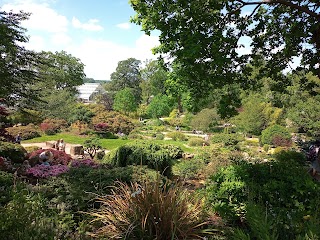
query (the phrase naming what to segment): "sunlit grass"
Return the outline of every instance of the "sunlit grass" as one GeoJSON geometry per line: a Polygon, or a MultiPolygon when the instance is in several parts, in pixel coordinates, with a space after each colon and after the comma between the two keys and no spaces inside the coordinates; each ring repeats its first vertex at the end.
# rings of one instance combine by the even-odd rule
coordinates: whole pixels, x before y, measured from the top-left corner
{"type": "MultiPolygon", "coordinates": [[[[37,143],[49,141],[55,141],[62,138],[66,143],[75,144],[83,144],[86,140],[90,138],[90,136],[80,136],[75,134],[69,133],[59,133],[55,135],[46,135],[28,140],[22,141],[22,143],[37,143]]],[[[141,140],[121,139],[100,139],[101,145],[104,149],[111,150],[115,149],[130,142],[137,141],[147,141],[145,140],[141,140]]],[[[158,144],[170,144],[181,147],[181,149],[185,152],[196,152],[196,148],[192,148],[187,146],[186,145],[187,142],[180,141],[166,140],[151,140],[158,144]]]]}

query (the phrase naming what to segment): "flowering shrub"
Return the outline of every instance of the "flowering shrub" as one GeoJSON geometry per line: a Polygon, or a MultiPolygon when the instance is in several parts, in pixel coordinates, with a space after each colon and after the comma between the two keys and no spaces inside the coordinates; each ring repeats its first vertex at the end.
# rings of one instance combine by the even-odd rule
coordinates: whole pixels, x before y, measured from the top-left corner
{"type": "MultiPolygon", "coordinates": [[[[60,164],[64,165],[68,165],[72,159],[70,155],[65,153],[66,152],[56,150],[54,149],[50,149],[53,155],[53,159],[50,162],[51,165],[56,165],[60,164]]],[[[33,152],[29,154],[28,158],[31,165],[32,166],[33,166],[38,163],[39,163],[39,155],[43,152],[48,150],[45,149],[38,149],[40,150],[33,151],[33,152]]]]}
{"type": "Polygon", "coordinates": [[[110,129],[108,124],[106,123],[97,123],[99,124],[95,124],[94,127],[95,131],[102,132],[106,132],[110,130],[108,129],[110,129]]]}
{"type": "Polygon", "coordinates": [[[99,166],[99,164],[95,162],[91,159],[88,159],[84,160],[73,160],[71,163],[71,167],[76,168],[83,167],[87,167],[98,168],[99,166]]]}
{"type": "Polygon", "coordinates": [[[64,165],[57,165],[49,166],[41,165],[37,165],[28,169],[27,169],[26,173],[31,176],[38,178],[46,178],[54,176],[57,176],[61,174],[69,171],[69,167],[64,165]]]}
{"type": "Polygon", "coordinates": [[[45,119],[40,125],[41,130],[45,132],[48,135],[52,135],[58,132],[62,129],[67,127],[67,122],[65,120],[59,119],[45,119]]]}

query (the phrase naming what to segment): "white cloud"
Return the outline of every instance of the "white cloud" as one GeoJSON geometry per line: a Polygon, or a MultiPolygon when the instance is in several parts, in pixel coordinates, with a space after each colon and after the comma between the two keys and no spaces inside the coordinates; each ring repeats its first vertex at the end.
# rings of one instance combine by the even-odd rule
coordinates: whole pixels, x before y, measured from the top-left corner
{"type": "Polygon", "coordinates": [[[102,31],[103,29],[103,27],[98,24],[99,22],[99,20],[95,19],[91,19],[86,23],[81,23],[80,20],[75,17],[72,18],[72,23],[73,27],[80,29],[86,30],[89,31],[102,31]]]}
{"type": "Polygon", "coordinates": [[[68,21],[66,17],[59,14],[54,10],[48,7],[46,3],[36,4],[31,1],[19,2],[15,4],[6,4],[2,6],[2,10],[7,11],[13,10],[15,12],[22,10],[28,12],[32,14],[28,20],[22,22],[22,26],[30,30],[39,30],[52,33],[62,32],[66,32],[68,25],[68,21]]]}
{"type": "Polygon", "coordinates": [[[127,30],[131,28],[131,27],[130,23],[122,23],[115,25],[119,28],[127,30]]]}
{"type": "Polygon", "coordinates": [[[87,76],[92,78],[101,80],[106,79],[110,79],[111,72],[114,72],[117,66],[118,62],[129,58],[133,57],[142,61],[149,59],[155,59],[156,57],[151,53],[151,48],[159,44],[158,37],[154,37],[144,35],[137,39],[134,47],[130,47],[118,44],[113,42],[100,39],[87,39],[83,41],[80,45],[74,46],[74,45],[67,49],[67,52],[81,59],[81,60],[85,65],[85,72],[87,76]]]}
{"type": "Polygon", "coordinates": [[[38,36],[34,35],[29,38],[29,42],[27,43],[22,44],[29,49],[34,50],[39,52],[45,49],[46,45],[44,38],[40,36],[38,36]]]}
{"type": "Polygon", "coordinates": [[[72,38],[66,34],[62,33],[58,33],[51,36],[51,43],[54,45],[62,46],[70,44],[72,42],[72,38]]]}

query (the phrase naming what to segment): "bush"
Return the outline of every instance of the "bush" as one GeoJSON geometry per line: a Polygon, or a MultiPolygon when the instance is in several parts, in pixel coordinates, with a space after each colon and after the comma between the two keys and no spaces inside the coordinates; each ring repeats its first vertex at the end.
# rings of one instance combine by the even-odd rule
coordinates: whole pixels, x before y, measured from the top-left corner
{"type": "Polygon", "coordinates": [[[192,147],[199,146],[203,146],[204,142],[205,144],[206,142],[204,139],[200,138],[190,138],[188,141],[188,145],[192,147]]]}
{"type": "Polygon", "coordinates": [[[14,177],[12,173],[8,173],[3,171],[0,171],[0,187],[1,185],[0,192],[0,207],[1,207],[8,202],[11,198],[11,192],[13,188],[14,181],[14,177]]]}
{"type": "Polygon", "coordinates": [[[120,147],[113,153],[107,155],[105,160],[109,161],[115,166],[120,167],[124,167],[128,165],[146,165],[150,168],[157,170],[164,174],[166,176],[170,175],[171,173],[172,160],[174,159],[181,158],[182,154],[181,148],[176,146],[163,144],[164,145],[160,145],[150,142],[136,142],[124,145],[120,147]]]}
{"type": "Polygon", "coordinates": [[[237,134],[226,134],[222,133],[220,134],[216,134],[212,135],[211,140],[212,143],[224,143],[225,146],[233,146],[237,144],[245,138],[237,134]]]}
{"type": "Polygon", "coordinates": [[[135,126],[134,125],[130,118],[127,117],[117,112],[109,111],[111,112],[104,111],[103,112],[99,112],[96,116],[92,118],[92,123],[95,125],[100,124],[102,128],[102,124],[104,125],[103,130],[109,132],[111,132],[115,134],[121,131],[123,133],[127,135],[133,130],[135,126]]]}
{"type": "Polygon", "coordinates": [[[191,125],[193,129],[205,131],[209,131],[210,129],[218,124],[218,122],[220,119],[219,115],[217,113],[216,109],[203,109],[203,110],[194,116],[191,121],[190,125],[191,125]]]}
{"type": "Polygon", "coordinates": [[[173,174],[183,178],[186,179],[192,179],[198,177],[199,172],[206,166],[203,161],[199,161],[199,159],[193,158],[194,159],[186,160],[181,160],[181,161],[176,163],[172,168],[172,170],[173,174]]]}
{"type": "Polygon", "coordinates": [[[283,159],[260,164],[255,164],[243,163],[223,168],[215,175],[211,178],[212,182],[208,185],[207,192],[208,199],[211,205],[221,216],[230,221],[244,222],[246,218],[247,203],[250,201],[255,204],[264,204],[265,215],[272,215],[272,229],[278,232],[280,239],[295,239],[302,229],[305,223],[303,217],[310,214],[316,217],[318,213],[315,212],[319,204],[320,190],[320,185],[311,178],[301,164],[293,158],[299,156],[295,153],[288,153],[285,157],[285,162],[283,159]]]}
{"type": "Polygon", "coordinates": [[[276,146],[287,146],[291,145],[291,135],[289,131],[284,127],[279,125],[273,125],[269,127],[262,131],[261,138],[261,144],[267,144],[276,146]]]}
{"type": "MultiPolygon", "coordinates": [[[[50,165],[56,165],[60,164],[64,165],[68,165],[69,163],[72,159],[70,155],[65,153],[66,152],[56,150],[54,149],[50,149],[53,155],[53,159],[51,160],[50,165]]],[[[46,149],[40,149],[28,154],[28,157],[30,165],[33,166],[39,163],[39,155],[43,152],[48,150],[46,149]]]]}
{"type": "Polygon", "coordinates": [[[53,135],[59,132],[64,129],[68,126],[66,121],[62,119],[46,119],[40,124],[40,128],[45,134],[49,135],[53,135]]]}
{"type": "Polygon", "coordinates": [[[0,156],[4,157],[11,160],[14,163],[22,163],[27,155],[27,151],[19,144],[15,144],[7,142],[4,142],[0,141],[0,156]]]}
{"type": "Polygon", "coordinates": [[[204,220],[205,215],[202,207],[201,200],[197,199],[178,187],[170,187],[168,183],[159,189],[160,182],[147,182],[140,185],[136,183],[130,185],[119,183],[112,190],[112,194],[102,197],[97,200],[102,204],[101,208],[92,211],[91,215],[95,218],[94,221],[98,222],[101,227],[91,234],[96,237],[123,239],[204,239],[205,233],[203,229],[207,223],[204,220]]]}
{"type": "Polygon", "coordinates": [[[28,152],[26,153],[30,153],[38,150],[41,149],[40,147],[36,146],[27,146],[29,147],[25,147],[25,150],[28,152]]]}
{"type": "Polygon", "coordinates": [[[30,124],[26,126],[24,126],[10,127],[6,129],[10,135],[16,136],[20,133],[23,140],[31,139],[33,138],[40,137],[40,133],[38,127],[37,128],[34,124],[30,124]]]}
{"type": "Polygon", "coordinates": [[[26,174],[33,177],[38,178],[45,178],[54,177],[62,174],[69,171],[69,167],[68,167],[64,165],[55,165],[49,166],[41,165],[37,165],[35,166],[30,168],[26,170],[26,174]]]}
{"type": "Polygon", "coordinates": [[[187,139],[186,135],[178,131],[174,131],[176,132],[170,132],[165,135],[169,138],[172,138],[172,140],[176,141],[180,140],[178,141],[186,141],[187,139]]]}
{"type": "Polygon", "coordinates": [[[155,137],[156,140],[164,140],[164,134],[160,133],[157,133],[155,137]]]}

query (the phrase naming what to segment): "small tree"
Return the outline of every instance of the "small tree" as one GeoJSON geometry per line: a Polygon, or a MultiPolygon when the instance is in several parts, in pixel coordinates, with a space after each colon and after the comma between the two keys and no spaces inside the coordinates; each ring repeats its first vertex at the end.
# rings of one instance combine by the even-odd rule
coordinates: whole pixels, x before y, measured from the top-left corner
{"type": "Polygon", "coordinates": [[[172,109],[172,105],[168,96],[164,95],[156,95],[151,101],[147,109],[147,114],[153,118],[156,118],[164,116],[168,116],[170,112],[172,109]]]}
{"type": "Polygon", "coordinates": [[[84,143],[84,150],[89,153],[90,157],[93,159],[97,152],[97,151],[102,149],[100,142],[98,138],[93,138],[86,140],[84,143]]]}
{"type": "Polygon", "coordinates": [[[126,114],[130,112],[134,112],[138,107],[138,104],[136,100],[135,96],[133,92],[130,88],[125,88],[117,93],[115,96],[113,108],[117,111],[122,112],[126,114]]]}

